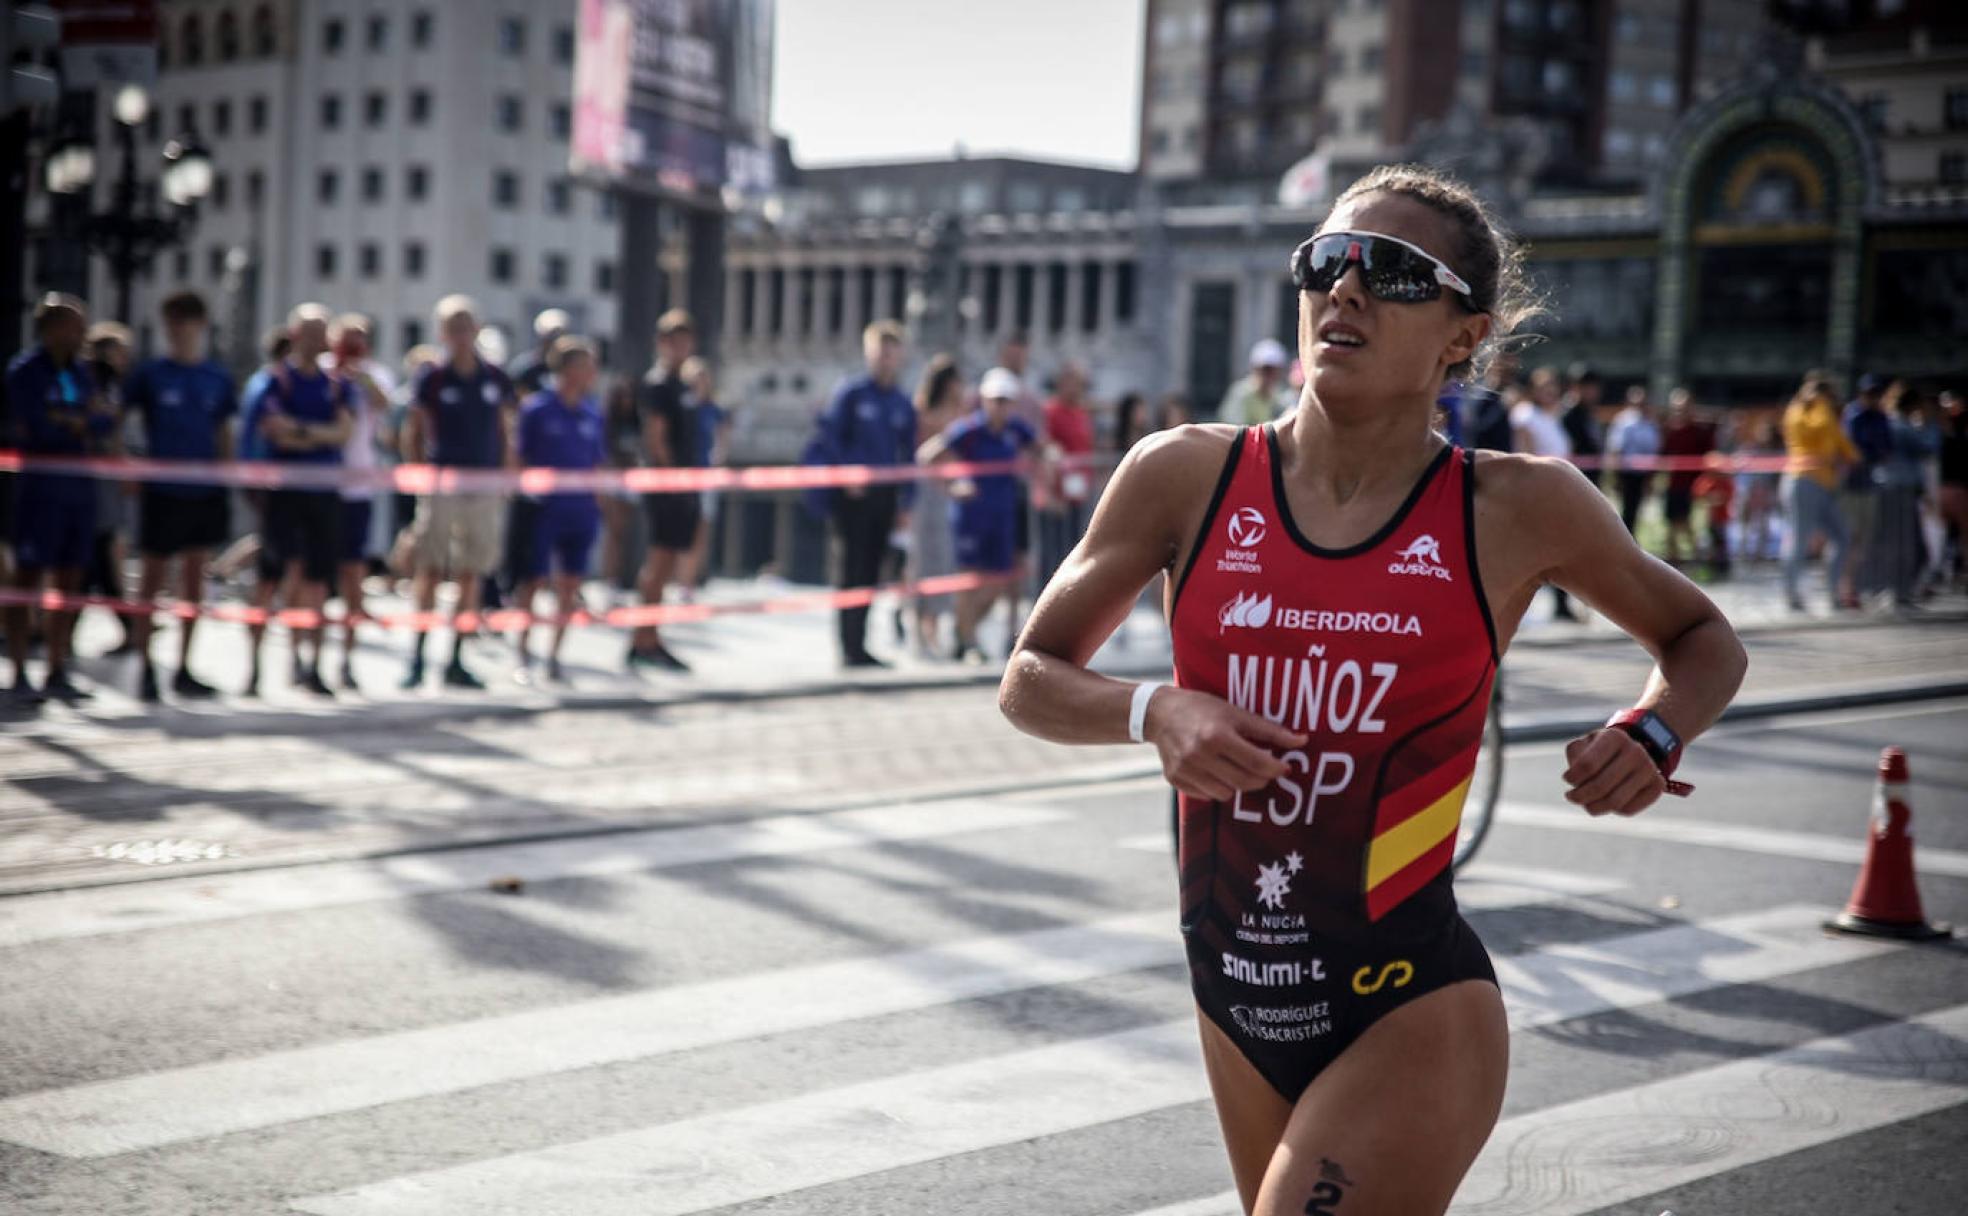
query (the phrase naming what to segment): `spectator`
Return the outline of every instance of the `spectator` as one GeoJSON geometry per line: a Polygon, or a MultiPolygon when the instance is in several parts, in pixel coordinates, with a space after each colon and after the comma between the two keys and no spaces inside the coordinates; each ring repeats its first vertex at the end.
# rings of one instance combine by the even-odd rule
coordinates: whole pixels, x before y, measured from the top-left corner
{"type": "Polygon", "coordinates": [[[1155,423],[1150,419],[1147,399],[1142,393],[1130,392],[1123,395],[1117,403],[1114,410],[1113,447],[1116,453],[1124,455],[1142,438],[1156,429],[1155,423]]]}
{"type": "Polygon", "coordinates": [[[1155,429],[1160,430],[1172,429],[1192,423],[1194,415],[1190,400],[1184,393],[1172,392],[1164,395],[1160,404],[1159,415],[1155,429]]]}
{"type": "MultiPolygon", "coordinates": [[[[536,500],[524,495],[512,495],[507,499],[501,568],[485,591],[485,602],[492,606],[515,594],[525,571],[535,565],[529,550],[537,531],[536,500]]],[[[533,320],[534,346],[517,356],[506,369],[515,387],[515,397],[521,401],[528,400],[542,389],[552,387],[549,355],[554,343],[568,332],[572,321],[562,309],[550,308],[538,313],[533,320]]]]}
{"type": "MultiPolygon", "coordinates": [[[[1015,479],[1018,489],[1013,541],[1014,567],[1004,595],[1011,627],[1015,634],[1021,608],[1021,598],[1031,572],[1030,557],[1036,496],[1044,495],[1043,482],[1036,486],[1021,475],[1015,479]]],[[[1043,403],[1032,387],[1033,381],[1029,365],[1030,343],[1024,330],[1015,330],[1000,344],[998,365],[1010,371],[1019,382],[1018,396],[1013,404],[1013,414],[1022,420],[1035,435],[1044,433],[1043,403]]],[[[981,398],[973,403],[981,407],[981,398]]]]}
{"type": "Polygon", "coordinates": [[[552,388],[552,352],[557,342],[570,331],[572,323],[567,313],[559,308],[549,308],[538,313],[533,322],[535,345],[513,361],[507,370],[522,401],[530,400],[543,389],[552,388]]]}
{"type": "MultiPolygon", "coordinates": [[[[830,448],[843,464],[891,467],[910,463],[917,425],[915,406],[896,386],[904,354],[903,331],[897,322],[887,321],[871,324],[862,336],[866,373],[840,384],[819,420],[830,448]]],[[[905,516],[914,496],[909,487],[890,484],[842,487],[833,497],[833,520],[839,544],[838,586],[843,589],[873,587],[879,578],[881,564],[898,518],[905,516]]],[[[869,653],[866,644],[867,606],[840,608],[837,619],[841,660],[849,668],[875,668],[887,665],[869,653]]]]}
{"type": "Polygon", "coordinates": [[[1284,382],[1290,359],[1284,346],[1276,339],[1267,337],[1256,342],[1249,351],[1249,373],[1231,385],[1219,405],[1217,416],[1219,421],[1241,426],[1256,426],[1272,421],[1295,404],[1285,393],[1284,382]]]}
{"type": "MultiPolygon", "coordinates": [[[[83,596],[100,595],[116,601],[123,600],[129,508],[138,488],[133,484],[100,477],[94,481],[97,498],[94,538],[81,589],[83,596]]],[[[133,362],[132,335],[127,327],[111,320],[91,325],[85,341],[90,376],[118,420],[110,433],[90,443],[90,455],[114,458],[126,454],[125,432],[128,424],[124,387],[133,362]]],[[[120,641],[105,656],[132,654],[136,648],[130,617],[116,614],[120,641]]],[[[74,631],[79,612],[71,616],[70,653],[74,652],[74,631]]]]}
{"type": "MultiPolygon", "coordinates": [[[[231,374],[209,354],[209,312],[203,297],[185,290],[165,297],[160,306],[167,353],[138,366],[126,387],[126,403],[141,423],[146,454],[159,460],[230,461],[233,455],[231,424],[239,409],[231,374]]],[[[144,484],[139,504],[140,601],[152,602],[164,585],[173,559],[178,560],[178,602],[196,609],[202,602],[206,568],[213,553],[226,544],[230,533],[229,494],[223,487],[157,481],[144,484]]],[[[192,674],[189,662],[198,617],[189,614],[179,620],[178,659],[171,687],[177,696],[189,699],[212,697],[216,690],[192,674]]],[[[157,701],[159,688],[150,649],[155,619],[147,612],[135,621],[140,700],[157,701]]]]}
{"type": "MultiPolygon", "coordinates": [[[[1691,393],[1685,388],[1677,388],[1670,394],[1667,420],[1662,432],[1662,456],[1687,460],[1706,456],[1715,449],[1715,427],[1696,416],[1691,393]]],[[[1667,521],[1666,561],[1680,563],[1684,551],[1692,556],[1695,547],[1691,521],[1694,485],[1702,470],[1698,468],[1679,468],[1668,471],[1663,511],[1667,521]]]]}
{"type": "MultiPolygon", "coordinates": [[[[209,569],[214,577],[235,580],[248,562],[254,563],[256,577],[252,594],[255,607],[264,611],[280,576],[269,547],[263,542],[266,490],[243,487],[237,494],[254,518],[253,528],[238,537],[211,561],[209,569]]],[[[248,377],[240,396],[242,410],[234,434],[235,456],[242,461],[258,462],[266,460],[265,442],[243,414],[243,403],[264,394],[263,382],[278,375],[292,346],[289,332],[284,322],[265,331],[260,342],[261,365],[248,377]]],[[[265,623],[249,621],[248,627],[253,652],[257,654],[265,623]]]]}
{"type": "MultiPolygon", "coordinates": [[[[952,501],[946,479],[928,476],[916,484],[910,527],[908,582],[912,584],[954,573],[955,562],[951,512],[952,501]]],[[[945,353],[932,357],[915,397],[918,447],[941,433],[965,412],[966,390],[954,359],[945,353]]],[[[928,659],[946,655],[941,639],[941,620],[951,612],[952,596],[948,593],[927,594],[914,593],[915,651],[919,658],[928,659]]]]}
{"type": "MultiPolygon", "coordinates": [[[[1737,499],[1740,504],[1738,553],[1752,562],[1778,557],[1776,546],[1782,530],[1779,524],[1779,473],[1762,470],[1750,470],[1737,474],[1737,499]]],[[[1753,423],[1748,444],[1740,453],[1759,460],[1780,458],[1785,450],[1776,421],[1765,415],[1753,423]]]]}
{"type": "MultiPolygon", "coordinates": [[[[1013,543],[1018,503],[1018,482],[1013,474],[997,473],[953,480],[949,492],[956,501],[953,516],[957,562],[964,571],[982,576],[985,583],[958,593],[956,660],[984,660],[976,639],[976,628],[1017,570],[1013,543]]],[[[991,369],[982,379],[978,396],[983,404],[918,449],[917,460],[928,465],[956,459],[972,463],[1010,461],[1038,443],[1037,433],[1014,411],[1022,388],[1013,372],[1001,367],[991,369]]]]}
{"type": "MultiPolygon", "coordinates": [[[[469,298],[455,294],[439,301],[434,314],[445,357],[417,377],[401,440],[404,458],[456,469],[495,469],[512,466],[511,419],[516,406],[511,380],[479,352],[476,306],[469,298]]],[[[462,655],[465,639],[477,632],[484,577],[497,568],[502,557],[500,530],[506,512],[502,494],[481,491],[420,496],[412,529],[415,570],[415,604],[420,614],[433,613],[439,579],[447,576],[457,582],[460,594],[452,616],[453,649],[442,680],[449,687],[483,689],[483,682],[465,667],[462,655]]],[[[401,687],[418,689],[425,679],[426,629],[413,634],[412,655],[401,687]]]]}
{"type": "Polygon", "coordinates": [[[1859,377],[1857,396],[1844,407],[1840,421],[1859,458],[1846,470],[1839,499],[1850,530],[1850,552],[1840,593],[1840,606],[1849,610],[1859,609],[1863,577],[1869,573],[1868,552],[1873,545],[1877,522],[1877,490],[1884,463],[1890,458],[1892,449],[1891,425],[1882,408],[1882,394],[1887,384],[1882,377],[1870,373],[1859,377]]]}
{"type": "MultiPolygon", "coordinates": [[[[319,304],[304,304],[289,315],[291,348],[284,364],[271,376],[258,380],[244,407],[247,424],[259,433],[271,461],[301,465],[340,465],[360,401],[353,383],[323,371],[319,360],[327,351],[331,313],[319,304]]],[[[324,629],[320,617],[341,556],[342,503],[337,490],[290,486],[271,489],[266,502],[263,543],[293,589],[287,606],[315,615],[312,623],[296,627],[293,660],[299,686],[320,696],[333,696],[319,673],[324,629]]],[[[260,656],[256,638],[246,693],[254,696],[259,688],[260,656]]]]}
{"type": "Polygon", "coordinates": [[[1782,416],[1782,432],[1788,460],[1780,490],[1785,515],[1784,582],[1787,604],[1792,611],[1806,610],[1799,584],[1802,567],[1813,539],[1822,535],[1827,541],[1826,581],[1832,602],[1836,605],[1845,572],[1849,542],[1848,526],[1836,495],[1844,468],[1859,458],[1842,425],[1824,372],[1809,372],[1782,416]]]}
{"type": "MultiPolygon", "coordinates": [[[[1515,450],[1538,456],[1567,459],[1572,453],[1570,437],[1560,418],[1562,403],[1561,385],[1556,370],[1541,366],[1533,372],[1530,381],[1530,397],[1512,408],[1510,416],[1513,429],[1515,450]]],[[[1570,605],[1569,592],[1553,583],[1553,619],[1570,622],[1579,620],[1570,605]]]]}
{"type": "MultiPolygon", "coordinates": [[[[586,341],[564,336],[557,339],[548,355],[551,388],[536,390],[521,411],[518,428],[519,456],[523,466],[576,470],[599,469],[606,458],[605,422],[592,394],[598,373],[596,350],[586,341]]],[[[556,614],[546,669],[548,681],[565,682],[559,655],[571,615],[579,606],[581,585],[588,573],[601,522],[598,495],[591,491],[562,491],[541,496],[530,515],[536,531],[525,552],[529,564],[519,572],[517,605],[531,616],[542,580],[553,576],[556,614]]],[[[531,682],[530,626],[520,633],[518,680],[531,682]]]]}
{"type": "Polygon", "coordinates": [[[1093,488],[1091,460],[1094,449],[1094,422],[1086,401],[1087,375],[1079,365],[1068,362],[1059,373],[1054,396],[1044,405],[1044,434],[1050,449],[1077,461],[1049,470],[1045,509],[1039,512],[1040,548],[1039,582],[1042,589],[1086,530],[1093,488]]]}
{"type": "MultiPolygon", "coordinates": [[[[1968,582],[1968,405],[1957,392],[1943,391],[1939,398],[1939,455],[1937,505],[1944,533],[1951,531],[1956,582],[1968,582]]],[[[1936,563],[1944,578],[1949,567],[1944,560],[1936,563]]]]}
{"type": "MultiPolygon", "coordinates": [[[[619,490],[602,498],[603,524],[601,576],[612,590],[625,592],[632,588],[639,560],[640,546],[633,543],[640,526],[636,511],[637,496],[633,491],[619,490]]],[[[639,466],[641,458],[640,428],[636,418],[634,385],[624,378],[612,378],[605,395],[604,418],[608,448],[606,464],[620,470],[639,466]]]]}
{"type": "Polygon", "coordinates": [[[1505,400],[1505,390],[1512,384],[1516,366],[1514,354],[1500,351],[1486,371],[1482,383],[1466,389],[1459,397],[1459,416],[1463,442],[1470,448],[1508,452],[1514,450],[1514,431],[1511,417],[1513,404],[1505,400]]]}
{"type": "Polygon", "coordinates": [[[1662,445],[1661,431],[1654,420],[1646,389],[1636,385],[1628,390],[1624,407],[1614,420],[1606,439],[1606,451],[1615,466],[1621,518],[1630,534],[1634,534],[1654,475],[1650,468],[1636,467],[1658,456],[1662,445]]]}
{"type": "MultiPolygon", "coordinates": [[[[1569,388],[1565,396],[1561,420],[1571,442],[1572,455],[1577,458],[1596,458],[1605,451],[1605,438],[1598,415],[1601,404],[1602,386],[1597,373],[1583,363],[1572,364],[1568,372],[1569,388]]],[[[1597,479],[1596,472],[1588,475],[1597,479]]]]}
{"type": "MultiPolygon", "coordinates": [[[[372,474],[381,464],[380,433],[387,430],[395,383],[387,368],[371,356],[371,322],[360,313],[346,313],[336,319],[330,331],[330,351],[322,357],[322,369],[348,382],[355,390],[351,432],[343,452],[343,466],[354,474],[372,474]]],[[[342,662],[338,682],[343,690],[356,691],[352,660],[356,645],[356,626],[365,609],[363,584],[374,549],[371,539],[377,490],[373,484],[348,484],[341,487],[342,514],[340,528],[341,549],[337,577],[344,608],[342,662]]]]}
{"type": "MultiPolygon", "coordinates": [[[[686,404],[691,413],[692,429],[696,446],[696,467],[711,468],[724,464],[731,425],[731,413],[716,400],[717,392],[714,369],[708,360],[694,355],[681,369],[687,387],[686,404]]],[[[707,552],[716,521],[721,496],[718,490],[706,489],[699,493],[700,517],[691,547],[684,556],[679,577],[680,592],[686,603],[692,601],[707,576],[707,552]]]]}
{"type": "MultiPolygon", "coordinates": [[[[414,407],[414,391],[425,370],[441,362],[444,354],[436,345],[419,344],[405,353],[401,366],[402,377],[392,395],[392,405],[378,437],[383,450],[383,463],[392,469],[406,462],[404,441],[409,414],[414,407]]],[[[394,575],[414,574],[413,527],[416,498],[398,488],[392,488],[390,496],[390,527],[388,532],[391,542],[385,563],[394,575]]]]}
{"type": "Polygon", "coordinates": [[[1923,567],[1920,502],[1926,488],[1927,467],[1940,448],[1939,430],[1923,415],[1917,394],[1905,381],[1894,380],[1881,395],[1880,408],[1889,425],[1887,455],[1876,467],[1875,494],[1877,512],[1873,542],[1866,551],[1870,569],[1858,575],[1859,585],[1869,591],[1877,588],[1891,593],[1895,607],[1904,610],[1913,607],[1923,567]]]}
{"type": "Polygon", "coordinates": [[[1728,539],[1728,531],[1735,494],[1734,477],[1719,469],[1708,469],[1698,473],[1692,486],[1692,495],[1704,504],[1705,513],[1706,539],[1701,551],[1711,577],[1717,580],[1727,578],[1731,571],[1731,557],[1728,539]]]}
{"type": "MultiPolygon", "coordinates": [[[[99,393],[81,357],[88,323],[86,305],[75,297],[52,293],[39,300],[32,317],[36,343],[11,361],[4,380],[13,442],[24,455],[76,458],[113,433],[118,421],[109,401],[99,393]]],[[[48,580],[59,594],[78,595],[94,538],[97,489],[90,477],[28,471],[18,476],[13,531],[16,589],[38,593],[48,580]]],[[[43,624],[48,668],[38,693],[26,674],[29,614],[25,604],[7,608],[7,641],[15,673],[12,695],[15,705],[28,708],[49,697],[69,702],[89,699],[90,693],[73,682],[66,670],[73,610],[51,610],[43,624]]]]}
{"type": "MultiPolygon", "coordinates": [[[[697,468],[699,451],[682,368],[695,352],[695,321],[684,310],[671,310],[658,319],[655,361],[636,390],[643,460],[657,468],[697,468]]],[[[638,579],[639,596],[644,606],[661,606],[680,559],[693,545],[701,518],[701,502],[694,491],[647,494],[643,499],[649,539],[638,579]]],[[[626,663],[631,672],[648,665],[687,674],[689,667],[662,644],[659,627],[648,623],[634,629],[626,663]]]]}

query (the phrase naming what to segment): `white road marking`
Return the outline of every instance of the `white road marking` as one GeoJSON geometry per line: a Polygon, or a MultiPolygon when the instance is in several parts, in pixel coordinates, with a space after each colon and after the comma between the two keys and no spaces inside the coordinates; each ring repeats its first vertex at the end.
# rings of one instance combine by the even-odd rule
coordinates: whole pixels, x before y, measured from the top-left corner
{"type": "Polygon", "coordinates": [[[156,880],[0,899],[0,947],[432,894],[482,889],[495,878],[511,874],[529,882],[631,874],[706,863],[803,854],[828,849],[934,838],[964,833],[1027,827],[1059,819],[1063,811],[993,801],[950,801],[780,816],[733,823],[615,833],[566,839],[407,854],[375,859],[156,880]]]}
{"type": "Polygon", "coordinates": [[[1452,1216],[1576,1216],[1968,1101],[1968,1004],[1935,1012],[1529,1113],[1501,1123],[1459,1190],[1452,1216]]]}
{"type": "MultiPolygon", "coordinates": [[[[1557,830],[1600,833],[1784,857],[1856,865],[1862,863],[1866,850],[1863,819],[1856,821],[1851,839],[1765,827],[1722,824],[1673,816],[1593,817],[1582,809],[1503,803],[1497,814],[1502,824],[1557,830]]],[[[1968,877],[1968,852],[1924,846],[1918,842],[1918,812],[1916,807],[1914,863],[1918,872],[1951,877],[1968,877]]]]}
{"type": "MultiPolygon", "coordinates": [[[[1500,1122],[1457,1194],[1449,1216],[1577,1216],[1968,1101],[1968,1005],[1955,1007],[1517,1116],[1500,1122]]],[[[1137,1216],[1242,1216],[1237,1192],[1228,1191],[1141,1213],[1137,1216]]]]}
{"type": "MultiPolygon", "coordinates": [[[[748,1201],[1092,1125],[1207,1098],[1194,1020],[1185,1020],[922,1071],[583,1141],[416,1174],[297,1202],[297,1209],[320,1216],[443,1213],[609,1216],[672,1216],[748,1201]]],[[[1516,1029],[1851,959],[1896,947],[1876,942],[1825,938],[1815,927],[1824,910],[1798,907],[1653,930],[1571,951],[1499,960],[1516,1029]]]]}

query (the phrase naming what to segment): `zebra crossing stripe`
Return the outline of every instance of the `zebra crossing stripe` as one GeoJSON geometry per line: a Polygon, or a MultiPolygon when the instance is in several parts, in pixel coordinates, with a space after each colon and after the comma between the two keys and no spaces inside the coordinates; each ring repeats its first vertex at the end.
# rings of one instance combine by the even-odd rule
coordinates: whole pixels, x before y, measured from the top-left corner
{"type": "MultiPolygon", "coordinates": [[[[475,1215],[577,1213],[583,1216],[679,1216],[1121,1119],[1208,1097],[1193,1017],[1144,1028],[953,1065],[404,1177],[297,1202],[298,1210],[322,1216],[402,1216],[469,1211],[475,1215]]],[[[1863,957],[1894,946],[1826,937],[1817,928],[1823,909],[1791,908],[1653,930],[1542,960],[1536,954],[1500,961],[1517,1028],[1863,957]]]]}
{"type": "MultiPolygon", "coordinates": [[[[1517,1116],[1500,1123],[1458,1191],[1448,1216],[1578,1216],[1968,1101],[1968,1005],[1963,1005],[1517,1116]]],[[[1241,1216],[1237,1192],[1227,1191],[1143,1212],[1137,1216],[1241,1216]]]]}
{"type": "Polygon", "coordinates": [[[758,857],[783,857],[836,848],[927,839],[973,832],[1021,828],[1058,820],[1064,811],[1001,801],[951,801],[789,815],[729,823],[616,833],[555,840],[415,853],[367,860],[166,879],[0,899],[0,948],[57,940],[457,891],[480,890],[500,876],[516,875],[530,882],[611,876],[758,857]]]}

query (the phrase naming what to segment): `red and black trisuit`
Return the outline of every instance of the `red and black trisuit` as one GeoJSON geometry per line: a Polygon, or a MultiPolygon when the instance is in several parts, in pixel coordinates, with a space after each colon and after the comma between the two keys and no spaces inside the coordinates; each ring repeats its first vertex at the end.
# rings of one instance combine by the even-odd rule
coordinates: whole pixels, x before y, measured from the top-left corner
{"type": "Polygon", "coordinates": [[[1376,1019],[1407,1002],[1458,980],[1496,980],[1488,956],[1456,908],[1450,863],[1462,805],[1474,770],[1498,658],[1494,627],[1478,580],[1473,523],[1473,454],[1450,445],[1441,449],[1393,517],[1357,546],[1327,550],[1304,539],[1287,508],[1277,433],[1269,426],[1246,428],[1236,437],[1175,594],[1172,628],[1177,686],[1214,694],[1310,737],[1283,757],[1288,771],[1269,787],[1219,802],[1181,796],[1179,856],[1183,931],[1199,1006],[1289,1102],[1376,1019]]]}

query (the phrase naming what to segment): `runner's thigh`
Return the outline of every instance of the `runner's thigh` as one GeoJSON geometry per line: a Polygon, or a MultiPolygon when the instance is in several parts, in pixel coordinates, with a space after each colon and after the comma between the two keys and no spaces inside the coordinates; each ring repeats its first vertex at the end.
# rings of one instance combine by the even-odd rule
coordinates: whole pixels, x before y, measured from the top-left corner
{"type": "Polygon", "coordinates": [[[1503,1097],[1508,1051],[1507,1028],[1498,989],[1486,981],[1456,983],[1408,1003],[1373,1024],[1315,1079],[1298,1101],[1268,1169],[1254,1211],[1255,1216],[1440,1216],[1495,1124],[1503,1097]]]}
{"type": "Polygon", "coordinates": [[[1293,1109],[1220,1028],[1199,1010],[1198,1015],[1205,1064],[1215,1106],[1242,1204],[1242,1211],[1250,1211],[1293,1109]]]}

